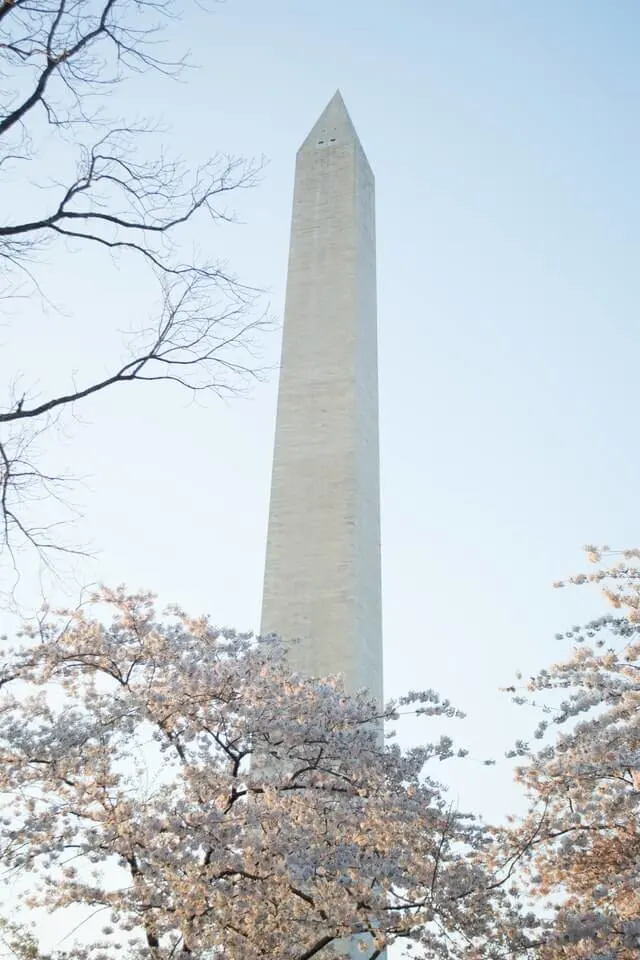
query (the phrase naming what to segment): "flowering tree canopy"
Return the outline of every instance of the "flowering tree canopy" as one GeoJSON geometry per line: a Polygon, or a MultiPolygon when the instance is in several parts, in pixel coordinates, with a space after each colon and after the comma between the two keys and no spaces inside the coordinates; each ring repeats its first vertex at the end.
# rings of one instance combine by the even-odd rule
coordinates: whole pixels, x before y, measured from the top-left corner
{"type": "MultiPolygon", "coordinates": [[[[438,784],[424,770],[431,760],[454,755],[450,739],[403,753],[390,735],[382,746],[380,712],[363,694],[347,698],[338,680],[311,681],[290,673],[284,645],[275,637],[259,638],[214,628],[207,618],[192,619],[177,608],[158,618],[150,594],[128,595],[122,590],[102,591],[76,611],[46,615],[7,656],[0,679],[0,773],[4,798],[2,853],[6,874],[17,880],[28,871],[24,905],[65,915],[72,904],[100,917],[100,935],[72,949],[78,960],[109,958],[290,958],[296,960],[342,956],[359,945],[374,958],[389,944],[402,940],[416,956],[466,958],[511,956],[518,917],[499,876],[483,868],[483,850],[492,843],[484,827],[449,807],[438,784]]],[[[393,719],[403,707],[428,715],[456,716],[453,706],[430,691],[412,694],[388,707],[385,715],[393,719]]]]}
{"type": "MultiPolygon", "coordinates": [[[[545,960],[587,958],[633,960],[640,955],[640,570],[629,562],[640,557],[640,551],[626,551],[612,567],[601,562],[608,549],[588,548],[589,559],[599,566],[591,575],[580,574],[566,582],[575,584],[598,583],[617,613],[601,617],[559,636],[576,644],[571,657],[532,678],[528,689],[546,694],[543,708],[548,716],[539,726],[535,736],[543,739],[551,723],[564,727],[556,741],[536,753],[522,742],[515,752],[527,758],[517,775],[533,799],[528,819],[511,832],[509,841],[526,854],[527,870],[525,876],[531,895],[549,897],[554,914],[539,954],[545,960]]],[[[531,702],[530,697],[517,697],[518,702],[531,702]]]]}

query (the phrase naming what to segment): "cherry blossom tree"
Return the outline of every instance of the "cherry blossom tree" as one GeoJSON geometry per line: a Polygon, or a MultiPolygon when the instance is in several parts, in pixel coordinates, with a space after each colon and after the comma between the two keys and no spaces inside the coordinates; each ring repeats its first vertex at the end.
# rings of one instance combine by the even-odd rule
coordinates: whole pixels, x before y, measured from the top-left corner
{"type": "Polygon", "coordinates": [[[557,725],[562,728],[555,739],[536,751],[520,742],[514,752],[525,759],[517,774],[533,801],[527,818],[508,832],[507,844],[525,866],[523,880],[531,897],[548,898],[554,920],[547,924],[537,954],[544,960],[577,960],[583,958],[634,960],[640,955],[640,568],[633,565],[640,552],[632,549],[614,557],[608,548],[587,547],[589,558],[598,568],[555,586],[598,584],[615,613],[600,616],[557,637],[575,645],[570,656],[530,680],[528,695],[514,697],[518,703],[536,703],[546,714],[534,735],[543,741],[557,725]]]}
{"type": "Polygon", "coordinates": [[[146,108],[139,98],[147,83],[177,76],[186,62],[182,52],[171,49],[175,26],[190,10],[204,7],[186,0],[0,0],[0,253],[3,326],[9,328],[9,305],[28,302],[28,320],[50,325],[53,310],[45,279],[54,270],[65,278],[63,303],[54,298],[55,309],[72,314],[77,311],[78,255],[91,251],[100,271],[110,277],[114,294],[113,331],[131,326],[133,335],[123,337],[123,355],[106,359],[102,375],[53,359],[44,388],[32,370],[29,354],[11,371],[3,367],[6,395],[0,399],[0,558],[16,567],[21,553],[34,551],[43,559],[70,548],[59,531],[67,481],[45,463],[53,426],[97,395],[163,381],[196,392],[232,393],[258,371],[251,351],[261,318],[253,313],[255,292],[238,282],[218,257],[196,255],[196,223],[222,224],[232,218],[227,206],[229,194],[255,183],[256,166],[221,154],[194,167],[168,156],[158,128],[138,117],[146,108]],[[122,317],[118,289],[128,302],[120,271],[123,266],[136,271],[137,282],[150,297],[141,314],[122,317]]]}
{"type": "MultiPolygon", "coordinates": [[[[0,779],[4,801],[1,845],[4,874],[24,908],[52,911],[59,929],[71,924],[69,908],[82,909],[100,929],[88,942],[74,944],[71,956],[83,960],[189,957],[198,958],[329,960],[361,945],[364,957],[378,958],[390,943],[405,944],[405,955],[471,960],[516,956],[525,922],[499,874],[483,866],[494,839],[480,823],[454,809],[427,769],[455,754],[450,738],[402,752],[391,732],[381,744],[381,713],[364,694],[347,697],[337,679],[307,680],[289,671],[285,646],[275,637],[258,638],[215,628],[207,617],[193,619],[177,608],[160,617],[149,594],[128,595],[120,589],[101,591],[76,610],[42,616],[7,655],[0,678],[0,779]]],[[[395,720],[405,711],[446,718],[459,715],[450,703],[430,691],[410,694],[386,708],[384,719],[395,720]]]]}

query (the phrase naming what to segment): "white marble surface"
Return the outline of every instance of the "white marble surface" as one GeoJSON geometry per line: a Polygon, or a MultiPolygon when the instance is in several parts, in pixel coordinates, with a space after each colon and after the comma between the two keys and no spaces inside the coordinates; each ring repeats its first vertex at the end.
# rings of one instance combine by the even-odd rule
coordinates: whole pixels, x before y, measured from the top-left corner
{"type": "Polygon", "coordinates": [[[292,650],[295,667],[310,676],[342,673],[349,690],[365,687],[382,700],[382,676],[377,356],[374,177],[339,92],[334,96],[300,148],[297,157],[263,603],[262,630],[301,640],[292,650]]]}

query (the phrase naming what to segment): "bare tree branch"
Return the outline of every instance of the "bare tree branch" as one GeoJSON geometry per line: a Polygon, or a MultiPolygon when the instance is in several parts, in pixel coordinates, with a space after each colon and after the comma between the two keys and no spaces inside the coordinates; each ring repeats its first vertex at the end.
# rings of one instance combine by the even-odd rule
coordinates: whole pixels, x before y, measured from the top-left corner
{"type": "Polygon", "coordinates": [[[93,250],[96,258],[132,258],[159,284],[157,302],[150,305],[150,323],[134,323],[139,333],[125,344],[128,357],[99,378],[68,375],[71,387],[41,397],[31,388],[0,402],[0,556],[17,568],[17,550],[26,544],[44,557],[48,552],[69,550],[56,538],[57,520],[43,522],[32,515],[34,501],[56,504],[68,480],[39,465],[35,441],[46,450],[44,435],[54,421],[81,402],[121,384],[136,382],[171,382],[196,393],[234,394],[260,374],[256,361],[257,334],[265,325],[265,317],[255,311],[258,292],[241,284],[216,260],[183,255],[195,219],[224,223],[234,219],[223,204],[230,193],[255,185],[260,166],[221,154],[190,171],[182,161],[165,156],[158,130],[150,123],[109,121],[104,97],[133,75],[149,72],[174,78],[187,61],[167,50],[173,20],[190,6],[177,0],[146,0],[132,4],[127,0],[0,0],[0,262],[4,268],[2,299],[24,297],[27,285],[46,298],[38,275],[40,264],[50,262],[73,275],[75,249],[93,250]],[[54,164],[55,178],[41,185],[32,180],[31,166],[48,158],[52,142],[61,144],[61,162],[54,164]]]}

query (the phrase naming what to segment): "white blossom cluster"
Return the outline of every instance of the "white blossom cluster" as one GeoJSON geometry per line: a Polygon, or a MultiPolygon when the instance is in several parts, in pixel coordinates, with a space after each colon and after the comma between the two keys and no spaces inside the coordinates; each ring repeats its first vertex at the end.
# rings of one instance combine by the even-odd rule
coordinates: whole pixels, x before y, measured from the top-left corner
{"type": "MultiPolygon", "coordinates": [[[[517,744],[513,754],[527,758],[517,774],[533,800],[528,818],[505,834],[504,842],[511,845],[513,859],[519,860],[530,895],[538,899],[548,897],[551,916],[538,953],[542,960],[638,960],[640,950],[640,570],[629,563],[640,556],[638,550],[624,551],[621,561],[606,567],[609,548],[588,547],[589,561],[601,565],[590,575],[581,574],[568,580],[571,584],[597,583],[618,614],[604,616],[558,636],[576,644],[571,657],[532,678],[528,690],[539,692],[560,691],[561,703],[545,710],[550,719],[539,724],[537,736],[543,739],[554,726],[561,727],[554,741],[533,753],[525,742],[517,744]]],[[[530,697],[516,697],[517,702],[531,702],[530,697]]]]}
{"type": "MultiPolygon", "coordinates": [[[[150,594],[128,595],[120,589],[100,591],[85,608],[46,616],[23,645],[7,655],[0,678],[0,775],[5,799],[1,846],[5,876],[29,875],[24,905],[57,913],[70,905],[102,911],[102,935],[88,944],[76,943],[71,955],[78,960],[167,960],[174,957],[305,960],[341,957],[359,940],[369,957],[378,957],[389,944],[402,941],[415,956],[472,960],[513,956],[524,923],[499,874],[484,865],[493,841],[486,827],[451,809],[424,765],[455,754],[449,739],[404,753],[391,737],[381,746],[379,712],[364,695],[348,697],[337,680],[310,681],[290,673],[284,647],[276,637],[257,638],[214,628],[207,618],[194,619],[177,609],[159,617],[150,594]]],[[[456,710],[430,690],[389,705],[385,716],[397,718],[400,705],[434,715],[456,716],[456,710]]]]}

